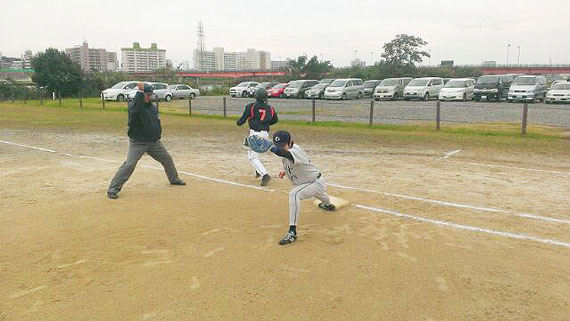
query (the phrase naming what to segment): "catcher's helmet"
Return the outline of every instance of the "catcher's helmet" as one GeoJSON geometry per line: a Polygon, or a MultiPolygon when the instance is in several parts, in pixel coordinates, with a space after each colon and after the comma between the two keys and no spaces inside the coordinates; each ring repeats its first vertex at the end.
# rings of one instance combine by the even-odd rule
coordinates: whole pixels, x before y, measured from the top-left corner
{"type": "Polygon", "coordinates": [[[263,88],[258,88],[255,93],[255,99],[258,101],[263,101],[267,100],[268,96],[267,90],[263,88]]]}

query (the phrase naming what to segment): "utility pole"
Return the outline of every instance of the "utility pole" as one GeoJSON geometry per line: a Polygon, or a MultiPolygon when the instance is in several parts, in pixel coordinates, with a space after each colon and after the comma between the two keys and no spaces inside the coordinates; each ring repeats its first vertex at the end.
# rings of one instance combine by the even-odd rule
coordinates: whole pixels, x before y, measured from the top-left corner
{"type": "Polygon", "coordinates": [[[517,46],[518,50],[517,65],[520,65],[520,46],[517,46]]]}
{"type": "Polygon", "coordinates": [[[507,49],[506,64],[508,68],[509,62],[509,53],[511,45],[512,44],[508,44],[507,49]]]}

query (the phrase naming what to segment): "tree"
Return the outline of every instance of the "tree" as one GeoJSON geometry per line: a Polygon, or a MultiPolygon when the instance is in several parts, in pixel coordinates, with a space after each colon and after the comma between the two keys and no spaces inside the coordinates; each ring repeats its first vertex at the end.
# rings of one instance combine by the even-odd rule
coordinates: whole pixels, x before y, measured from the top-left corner
{"type": "Polygon", "coordinates": [[[37,86],[45,87],[50,91],[54,91],[63,94],[77,93],[82,87],[83,81],[82,72],[79,65],[71,61],[70,57],[63,52],[53,48],[49,48],[45,52],[41,52],[37,54],[32,58],[31,63],[34,70],[33,80],[37,86]]]}
{"type": "Polygon", "coordinates": [[[416,68],[415,63],[421,63],[424,57],[431,57],[428,52],[421,50],[422,47],[429,44],[421,38],[405,34],[398,34],[394,39],[387,43],[385,43],[383,47],[384,51],[381,56],[385,59],[386,64],[393,68],[401,70],[403,72],[409,72],[416,68]]]}
{"type": "Polygon", "coordinates": [[[319,61],[317,56],[313,56],[309,59],[307,55],[302,55],[304,56],[300,56],[295,60],[288,60],[288,66],[293,76],[298,77],[300,76],[306,78],[312,79],[316,79],[320,78],[323,74],[327,73],[333,68],[329,61],[319,61]]]}

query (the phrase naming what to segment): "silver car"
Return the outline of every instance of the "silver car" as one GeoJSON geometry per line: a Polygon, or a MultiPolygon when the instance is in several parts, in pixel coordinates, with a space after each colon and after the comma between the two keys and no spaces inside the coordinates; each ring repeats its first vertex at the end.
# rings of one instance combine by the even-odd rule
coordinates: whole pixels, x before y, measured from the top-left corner
{"type": "Polygon", "coordinates": [[[324,95],[324,93],[325,89],[330,85],[327,83],[318,83],[305,92],[305,97],[309,99],[322,99],[324,95]]]}
{"type": "Polygon", "coordinates": [[[388,99],[392,100],[396,100],[403,97],[404,88],[408,85],[407,84],[413,79],[409,77],[402,78],[389,78],[385,79],[377,86],[375,90],[374,95],[375,100],[388,99]]]}
{"type": "Polygon", "coordinates": [[[164,83],[159,83],[155,82],[150,84],[154,87],[154,93],[156,97],[156,99],[163,100],[168,102],[172,100],[173,96],[173,95],[170,88],[168,84],[164,83]]]}
{"type": "Polygon", "coordinates": [[[358,99],[362,98],[364,94],[363,91],[364,90],[363,83],[361,79],[353,78],[347,79],[337,79],[330,84],[326,89],[324,95],[324,99],[340,99],[344,100],[354,98],[358,99]]]}
{"type": "Polygon", "coordinates": [[[198,89],[194,89],[191,87],[187,85],[181,84],[176,84],[174,85],[170,85],[171,90],[173,97],[173,99],[187,99],[189,98],[193,99],[200,95],[200,91],[198,89]]]}
{"type": "Polygon", "coordinates": [[[544,101],[546,98],[546,89],[547,91],[546,78],[543,76],[518,76],[514,81],[509,89],[507,101],[509,102],[518,101],[527,101],[534,102],[538,100],[544,101]]]}
{"type": "Polygon", "coordinates": [[[367,80],[369,81],[365,81],[363,85],[364,87],[363,94],[364,92],[364,97],[372,97],[374,93],[375,89],[380,83],[382,81],[378,80],[367,80]]]}

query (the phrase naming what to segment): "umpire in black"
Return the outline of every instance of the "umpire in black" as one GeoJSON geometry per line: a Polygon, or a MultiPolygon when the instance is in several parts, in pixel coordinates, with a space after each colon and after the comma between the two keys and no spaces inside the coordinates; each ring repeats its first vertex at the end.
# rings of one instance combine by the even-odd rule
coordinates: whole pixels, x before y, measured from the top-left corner
{"type": "Polygon", "coordinates": [[[162,164],[166,173],[168,179],[172,185],[187,185],[184,181],[180,179],[171,156],[169,154],[160,140],[162,130],[157,108],[151,101],[154,89],[152,85],[139,83],[138,90],[128,108],[128,123],[129,149],[127,159],[118,170],[111,182],[107,192],[107,196],[112,199],[118,198],[118,194],[133,172],[139,159],[146,153],[162,164]]]}

